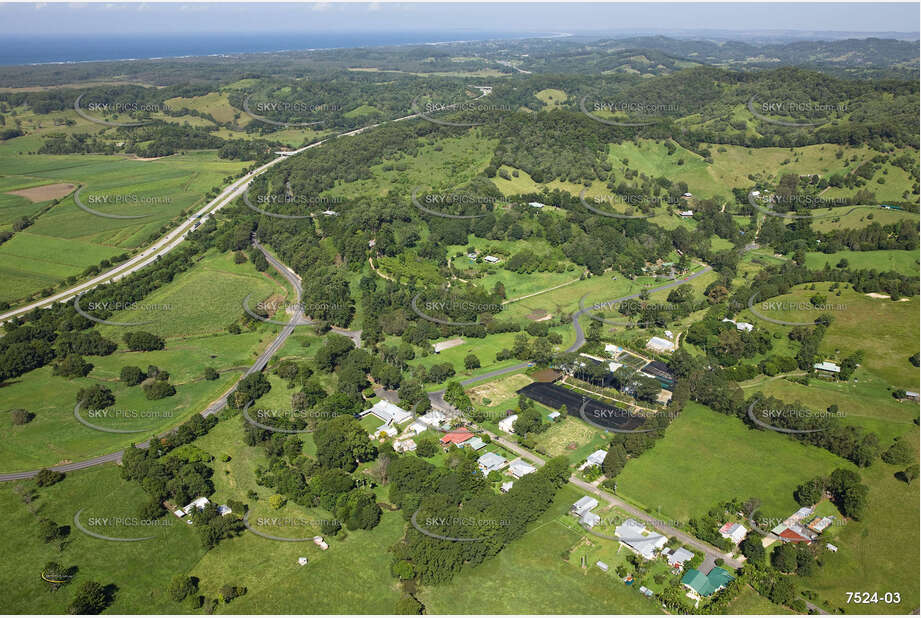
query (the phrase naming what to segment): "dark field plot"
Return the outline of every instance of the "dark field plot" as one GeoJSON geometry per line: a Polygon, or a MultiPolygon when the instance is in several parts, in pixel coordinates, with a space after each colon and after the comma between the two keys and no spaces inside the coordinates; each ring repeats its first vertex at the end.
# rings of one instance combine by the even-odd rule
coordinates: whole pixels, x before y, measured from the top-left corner
{"type": "Polygon", "coordinates": [[[565,404],[568,415],[578,418],[582,418],[606,428],[617,430],[635,430],[642,426],[644,418],[631,415],[625,410],[599,401],[592,398],[584,397],[574,392],[554,384],[540,383],[533,383],[518,390],[517,392],[537,402],[554,409],[559,409],[565,404]],[[583,411],[582,404],[586,403],[583,411]]]}

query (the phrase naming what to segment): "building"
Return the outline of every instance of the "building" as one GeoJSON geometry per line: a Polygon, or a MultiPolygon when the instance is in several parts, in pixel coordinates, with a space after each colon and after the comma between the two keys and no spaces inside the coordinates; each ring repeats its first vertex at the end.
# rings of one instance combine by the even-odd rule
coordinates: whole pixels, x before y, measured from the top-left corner
{"type": "Polygon", "coordinates": [[[459,427],[445,434],[441,439],[441,444],[446,447],[451,444],[460,445],[474,436],[466,427],[459,427]]]}
{"type": "Polygon", "coordinates": [[[816,533],[821,533],[831,525],[834,521],[834,517],[828,516],[824,517],[817,517],[810,522],[806,527],[816,533]]]}
{"type": "Polygon", "coordinates": [[[826,546],[828,550],[832,552],[836,552],[838,551],[838,547],[830,543],[826,543],[826,546]]]}
{"type": "Polygon", "coordinates": [[[666,364],[660,361],[652,361],[639,370],[642,374],[655,379],[659,382],[663,389],[669,391],[673,391],[676,381],[676,377],[666,364]]]}
{"type": "Polygon", "coordinates": [[[676,348],[675,343],[657,336],[653,336],[646,344],[646,348],[654,352],[663,353],[672,353],[676,348]]]}
{"type": "Polygon", "coordinates": [[[520,459],[517,459],[510,464],[509,469],[509,474],[516,478],[520,478],[525,475],[530,474],[536,471],[537,468],[520,459]]]}
{"type": "Polygon", "coordinates": [[[445,414],[439,410],[434,409],[417,419],[432,428],[438,428],[445,422],[447,418],[445,414]]]}
{"type": "Polygon", "coordinates": [[[906,399],[907,399],[915,401],[921,401],[921,394],[911,391],[906,391],[905,394],[906,399]]]}
{"type": "Polygon", "coordinates": [[[648,560],[653,560],[658,552],[664,547],[667,542],[667,537],[658,534],[647,532],[644,525],[631,518],[629,518],[620,525],[615,528],[615,533],[619,538],[620,542],[639,555],[648,560]]]}
{"type": "Polygon", "coordinates": [[[580,518],[586,513],[597,507],[599,503],[596,499],[589,496],[584,496],[572,505],[570,512],[580,518]]]}
{"type": "Polygon", "coordinates": [[[723,588],[734,579],[726,570],[719,567],[714,567],[707,575],[696,569],[690,569],[684,576],[681,581],[684,586],[700,597],[708,597],[723,588]]]}
{"type": "Polygon", "coordinates": [[[232,509],[229,506],[225,505],[219,505],[218,504],[217,509],[219,515],[224,516],[232,513],[232,509]]]}
{"type": "Polygon", "coordinates": [[[529,202],[529,206],[533,208],[542,208],[546,205],[545,204],[538,202],[529,202]]]}
{"type": "Polygon", "coordinates": [[[601,450],[597,450],[589,455],[586,461],[580,468],[579,470],[594,466],[599,466],[599,467],[603,464],[604,460],[607,455],[607,451],[601,450]]]}
{"type": "Polygon", "coordinates": [[[381,400],[376,403],[370,408],[361,413],[362,418],[370,413],[381,420],[386,424],[398,424],[412,419],[412,414],[396,405],[386,400],[381,400]]]}
{"type": "Polygon", "coordinates": [[[615,357],[624,350],[621,347],[613,344],[605,344],[604,352],[609,355],[613,358],[615,357]]]}
{"type": "Polygon", "coordinates": [[[741,524],[730,522],[728,522],[719,529],[719,534],[724,538],[728,539],[733,543],[737,545],[745,538],[747,531],[741,524]]]}
{"type": "Polygon", "coordinates": [[[513,486],[514,482],[512,481],[508,481],[503,483],[502,483],[500,487],[500,491],[503,493],[508,493],[513,486]]]}
{"type": "Polygon", "coordinates": [[[640,586],[639,591],[647,597],[651,597],[653,596],[653,592],[651,590],[644,586],[640,586]]]}
{"type": "Polygon", "coordinates": [[[519,415],[514,414],[510,416],[507,416],[498,422],[498,426],[500,430],[506,433],[512,434],[514,431],[513,426],[519,415]]]}
{"type": "Polygon", "coordinates": [[[411,452],[417,450],[417,446],[414,440],[410,439],[404,440],[398,440],[393,443],[393,447],[396,452],[400,453],[411,452]]]}
{"type": "Polygon", "coordinates": [[[389,437],[395,437],[398,433],[397,428],[391,424],[385,423],[380,426],[375,430],[373,434],[375,437],[379,437],[382,433],[389,437]]]}
{"type": "Polygon", "coordinates": [[[326,210],[322,212],[323,215],[328,216],[338,216],[338,212],[331,210],[326,210]]]}
{"type": "Polygon", "coordinates": [[[686,192],[681,196],[684,198],[689,198],[693,197],[692,193],[688,192],[686,192]]]}
{"type": "Polygon", "coordinates": [[[754,325],[746,322],[737,322],[734,320],[728,318],[724,318],[720,321],[735,325],[736,329],[740,331],[749,332],[753,331],[754,325]]]}
{"type": "Polygon", "coordinates": [[[580,523],[587,528],[592,528],[600,522],[601,520],[600,516],[594,513],[590,512],[586,512],[580,519],[580,523]]]}
{"type": "Polygon", "coordinates": [[[488,262],[489,263],[497,263],[501,260],[498,257],[490,255],[488,255],[484,257],[484,261],[488,262]]]}
{"type": "Polygon", "coordinates": [[[436,354],[440,353],[442,351],[461,345],[466,342],[461,338],[454,338],[444,341],[438,342],[433,345],[433,349],[436,354]]]}
{"type": "Polygon", "coordinates": [[[598,568],[604,572],[608,572],[609,568],[609,566],[605,563],[601,561],[598,561],[595,563],[598,568]]]}
{"type": "Polygon", "coordinates": [[[488,452],[481,456],[477,461],[478,466],[481,471],[485,475],[493,471],[499,471],[507,465],[507,461],[504,457],[493,452],[488,452]]]}
{"type": "Polygon", "coordinates": [[[823,362],[814,364],[814,369],[818,372],[828,375],[836,375],[840,373],[841,369],[838,365],[832,362],[828,361],[823,362]]]}
{"type": "Polygon", "coordinates": [[[694,553],[682,547],[675,550],[664,549],[662,553],[669,565],[674,568],[682,568],[687,561],[691,560],[694,556],[694,553]]]}
{"type": "Polygon", "coordinates": [[[478,436],[474,436],[458,446],[463,447],[468,447],[476,451],[481,449],[485,447],[486,443],[478,436]]]}
{"type": "Polygon", "coordinates": [[[193,509],[200,511],[204,509],[210,502],[207,497],[198,497],[189,504],[184,507],[181,511],[182,511],[183,515],[187,515],[192,512],[193,509]]]}
{"type": "Polygon", "coordinates": [[[694,214],[692,210],[682,210],[684,211],[679,211],[678,214],[680,217],[687,218],[693,217],[693,213],[694,214]]]}
{"type": "Polygon", "coordinates": [[[411,424],[407,427],[406,431],[414,436],[417,436],[425,431],[429,429],[429,426],[420,420],[416,420],[411,424]]]}
{"type": "Polygon", "coordinates": [[[770,531],[781,539],[787,542],[801,542],[809,544],[813,539],[813,534],[809,532],[806,528],[796,523],[789,524],[781,523],[770,531]]]}

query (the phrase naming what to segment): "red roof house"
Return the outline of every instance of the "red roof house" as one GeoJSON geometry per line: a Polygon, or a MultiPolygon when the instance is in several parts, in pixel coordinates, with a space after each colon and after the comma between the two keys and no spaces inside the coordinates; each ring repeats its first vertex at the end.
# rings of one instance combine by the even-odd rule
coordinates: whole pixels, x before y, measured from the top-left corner
{"type": "Polygon", "coordinates": [[[441,439],[441,443],[446,446],[452,443],[456,445],[460,444],[472,438],[474,434],[469,431],[466,427],[460,427],[447,432],[441,439]]]}

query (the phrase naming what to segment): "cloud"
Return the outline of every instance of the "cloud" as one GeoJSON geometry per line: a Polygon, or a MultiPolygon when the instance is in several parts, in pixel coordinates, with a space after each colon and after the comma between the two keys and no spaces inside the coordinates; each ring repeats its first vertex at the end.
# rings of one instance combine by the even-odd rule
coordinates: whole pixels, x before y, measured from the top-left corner
{"type": "Polygon", "coordinates": [[[371,12],[376,12],[381,10],[381,4],[378,2],[372,2],[372,3],[368,5],[368,11],[371,12]]]}

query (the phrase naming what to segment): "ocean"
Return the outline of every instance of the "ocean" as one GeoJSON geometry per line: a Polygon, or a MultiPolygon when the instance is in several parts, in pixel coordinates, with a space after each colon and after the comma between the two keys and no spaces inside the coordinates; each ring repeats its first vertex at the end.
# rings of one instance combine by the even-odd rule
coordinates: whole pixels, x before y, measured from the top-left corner
{"type": "MultiPolygon", "coordinates": [[[[0,65],[12,65],[183,57],[314,49],[347,48],[459,41],[473,41],[526,38],[522,33],[482,32],[362,32],[358,33],[234,33],[132,35],[116,34],[102,36],[72,35],[4,35],[0,40],[0,65]]],[[[526,37],[548,36],[547,33],[535,33],[526,37]]]]}

